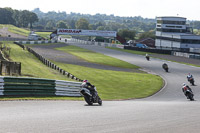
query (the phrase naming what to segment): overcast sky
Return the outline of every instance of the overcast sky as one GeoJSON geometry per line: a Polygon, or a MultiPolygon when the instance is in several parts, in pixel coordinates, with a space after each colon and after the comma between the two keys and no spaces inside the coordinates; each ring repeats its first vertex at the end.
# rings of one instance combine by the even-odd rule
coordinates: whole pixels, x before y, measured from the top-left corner
{"type": "Polygon", "coordinates": [[[44,12],[53,11],[60,12],[64,11],[67,13],[73,12],[78,13],[85,14],[89,14],[93,15],[97,13],[110,15],[113,14],[116,16],[140,16],[146,18],[156,18],[156,16],[176,16],[185,17],[189,20],[199,20],[200,22],[200,0],[0,0],[0,7],[2,8],[7,7],[11,7],[12,9],[23,10],[32,10],[35,8],[40,8],[40,10],[44,12]]]}

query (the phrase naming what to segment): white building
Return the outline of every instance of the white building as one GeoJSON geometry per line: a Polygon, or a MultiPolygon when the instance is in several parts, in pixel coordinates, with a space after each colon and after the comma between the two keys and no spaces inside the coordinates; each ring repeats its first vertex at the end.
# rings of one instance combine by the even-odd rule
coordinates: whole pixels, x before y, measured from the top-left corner
{"type": "Polygon", "coordinates": [[[193,33],[193,29],[187,24],[186,23],[186,18],[180,17],[157,17],[156,32],[156,39],[155,46],[158,48],[167,49],[186,48],[184,49],[193,48],[200,48],[200,36],[194,35],[193,33]]]}

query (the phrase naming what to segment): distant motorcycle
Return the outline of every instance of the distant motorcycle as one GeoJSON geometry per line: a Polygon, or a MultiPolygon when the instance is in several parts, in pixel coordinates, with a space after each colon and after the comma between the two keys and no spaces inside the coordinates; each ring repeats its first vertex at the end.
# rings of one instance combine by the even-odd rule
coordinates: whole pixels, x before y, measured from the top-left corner
{"type": "Polygon", "coordinates": [[[194,86],[194,79],[195,78],[192,77],[188,78],[188,80],[190,83],[190,84],[194,86]]]}
{"type": "Polygon", "coordinates": [[[85,100],[88,104],[89,105],[93,105],[93,103],[99,103],[97,104],[102,105],[102,101],[100,97],[99,98],[98,94],[96,90],[96,87],[94,87],[95,91],[95,93],[93,97],[89,89],[85,88],[81,88],[80,93],[84,98],[85,100]]]}
{"type": "Polygon", "coordinates": [[[164,69],[167,73],[169,69],[167,64],[165,62],[162,66],[163,70],[164,69]]]}
{"type": "Polygon", "coordinates": [[[151,60],[150,59],[150,57],[148,56],[146,56],[147,61],[151,60]]]}
{"type": "Polygon", "coordinates": [[[148,55],[147,52],[145,56],[147,60],[148,62],[150,59],[149,53],[148,55]]]}

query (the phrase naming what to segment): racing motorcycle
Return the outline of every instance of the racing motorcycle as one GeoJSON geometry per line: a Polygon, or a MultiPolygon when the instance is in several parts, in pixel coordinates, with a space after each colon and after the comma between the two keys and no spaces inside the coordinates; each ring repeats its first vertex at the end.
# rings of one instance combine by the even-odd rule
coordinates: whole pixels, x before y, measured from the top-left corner
{"type": "Polygon", "coordinates": [[[189,89],[186,87],[187,88],[184,87],[185,92],[185,96],[188,97],[186,98],[191,100],[189,101],[194,101],[194,97],[193,99],[194,95],[193,92],[189,89]]]}
{"type": "Polygon", "coordinates": [[[162,66],[163,70],[164,69],[167,73],[169,69],[167,64],[165,62],[162,66]]]}
{"type": "Polygon", "coordinates": [[[148,56],[146,56],[146,60],[149,61],[150,59],[150,57],[148,56]]]}
{"type": "Polygon", "coordinates": [[[190,84],[194,86],[194,79],[195,78],[192,77],[188,78],[188,80],[190,83],[190,84]]]}
{"type": "Polygon", "coordinates": [[[93,96],[90,91],[90,90],[86,88],[81,88],[80,90],[80,94],[84,97],[85,101],[89,104],[87,105],[93,105],[93,103],[99,103],[97,104],[102,105],[102,101],[100,97],[99,98],[98,94],[96,90],[96,88],[94,85],[95,92],[93,96]]]}

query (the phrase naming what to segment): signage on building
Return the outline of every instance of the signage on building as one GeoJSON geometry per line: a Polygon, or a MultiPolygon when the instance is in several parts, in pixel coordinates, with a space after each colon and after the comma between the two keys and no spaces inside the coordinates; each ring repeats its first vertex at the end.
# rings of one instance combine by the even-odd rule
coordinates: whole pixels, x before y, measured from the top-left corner
{"type": "Polygon", "coordinates": [[[87,30],[73,29],[57,29],[57,34],[60,35],[79,35],[92,36],[96,36],[111,37],[116,37],[117,33],[116,31],[105,31],[91,30],[87,30]]]}

